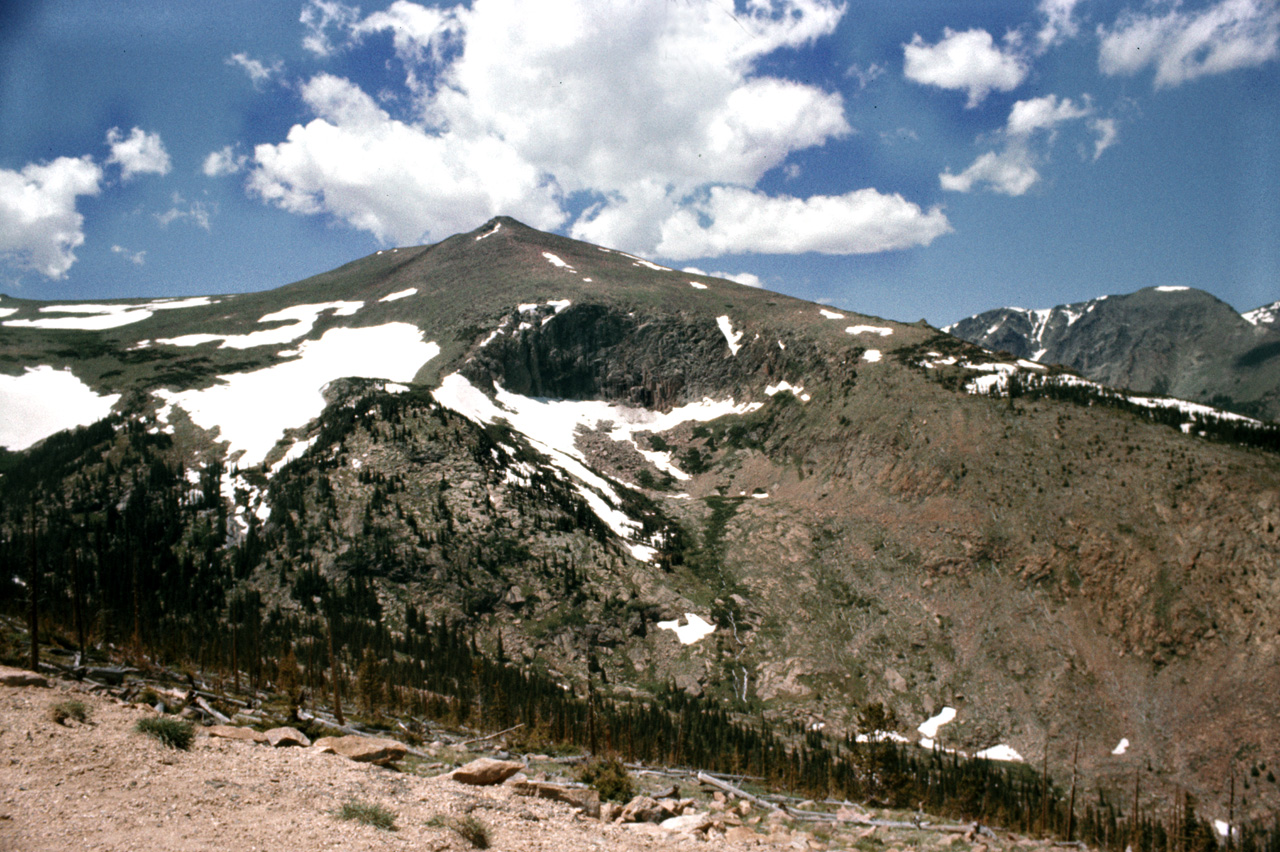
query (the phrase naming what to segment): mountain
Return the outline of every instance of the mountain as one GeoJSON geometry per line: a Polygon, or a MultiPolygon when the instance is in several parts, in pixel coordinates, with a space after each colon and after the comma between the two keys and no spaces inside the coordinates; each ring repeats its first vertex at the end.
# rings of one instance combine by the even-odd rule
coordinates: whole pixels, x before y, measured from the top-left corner
{"type": "Polygon", "coordinates": [[[1272,420],[1280,419],[1280,330],[1275,325],[1277,303],[1242,315],[1206,292],[1186,287],[1150,287],[1128,295],[1111,296],[1040,310],[1000,308],[970,317],[945,328],[948,332],[986,348],[1039,362],[1065,364],[1087,377],[1110,386],[1182,398],[1272,420]]]}
{"type": "MultiPolygon", "coordinates": [[[[1133,772],[1146,766],[1223,812],[1229,772],[1262,764],[1280,748],[1280,566],[1280,435],[1273,426],[1172,400],[1122,396],[1061,368],[998,355],[929,327],[864,316],[658,265],[499,219],[431,246],[389,249],[278,290],[229,296],[78,304],[0,299],[0,524],[0,576],[9,606],[21,606],[35,577],[56,624],[80,623],[102,646],[248,671],[257,681],[299,678],[316,686],[324,676],[326,624],[350,670],[378,663],[407,678],[397,647],[429,621],[453,638],[581,695],[595,688],[620,702],[702,701],[740,717],[840,736],[880,726],[945,747],[1041,761],[1069,773],[1077,735],[1081,768],[1097,787],[1131,789],[1133,772]]],[[[1274,783],[1258,782],[1241,814],[1280,803],[1274,783]]],[[[1141,292],[1134,307],[1168,298],[1205,306],[1195,293],[1141,292]]],[[[506,692],[484,712],[512,713],[506,692]]]]}
{"type": "Polygon", "coordinates": [[[1274,328],[1280,328],[1280,300],[1260,307],[1242,314],[1242,317],[1253,325],[1274,328]]]}

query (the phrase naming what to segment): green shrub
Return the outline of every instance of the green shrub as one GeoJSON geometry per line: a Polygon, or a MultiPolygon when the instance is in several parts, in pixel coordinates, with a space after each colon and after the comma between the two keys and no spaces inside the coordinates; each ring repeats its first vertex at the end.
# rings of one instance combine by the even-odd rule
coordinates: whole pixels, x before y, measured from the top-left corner
{"type": "Polygon", "coordinates": [[[358,800],[350,800],[342,805],[339,810],[335,812],[339,818],[358,822],[383,830],[392,831],[398,830],[395,824],[395,813],[379,805],[358,800]]]}
{"type": "Polygon", "coordinates": [[[184,750],[188,750],[194,737],[194,729],[191,723],[183,720],[165,717],[147,717],[138,721],[135,726],[135,730],[153,737],[168,747],[184,750]]]}
{"type": "Polygon", "coordinates": [[[471,815],[466,815],[458,818],[436,816],[427,821],[427,825],[432,827],[449,828],[477,849],[488,849],[491,842],[487,826],[477,818],[471,815]]]}
{"type": "Polygon", "coordinates": [[[82,723],[88,723],[90,716],[89,707],[79,700],[64,700],[53,705],[50,710],[50,717],[56,724],[65,725],[68,720],[72,720],[82,723]]]}
{"type": "Polygon", "coordinates": [[[595,789],[605,801],[628,802],[635,794],[635,788],[631,777],[622,762],[616,757],[601,758],[597,757],[582,767],[579,773],[579,780],[595,789]]]}

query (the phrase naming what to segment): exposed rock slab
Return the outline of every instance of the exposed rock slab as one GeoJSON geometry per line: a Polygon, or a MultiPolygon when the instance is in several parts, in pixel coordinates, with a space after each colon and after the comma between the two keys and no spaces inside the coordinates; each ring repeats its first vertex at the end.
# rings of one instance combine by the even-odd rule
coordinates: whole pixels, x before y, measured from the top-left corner
{"type": "Polygon", "coordinates": [[[222,738],[266,744],[269,738],[264,734],[249,728],[225,725],[215,725],[204,729],[207,735],[214,738],[222,738]]]}
{"type": "Polygon", "coordinates": [[[388,765],[402,759],[407,752],[405,745],[393,740],[349,735],[340,737],[324,737],[312,743],[314,748],[340,755],[354,761],[372,763],[376,765],[388,765]]]}
{"type": "Polygon", "coordinates": [[[479,758],[455,770],[451,774],[452,779],[459,782],[476,786],[488,786],[502,783],[525,767],[518,761],[499,760],[491,758],[479,758]]]}
{"type": "Polygon", "coordinates": [[[272,747],[288,747],[292,746],[303,747],[311,747],[311,740],[303,733],[292,727],[278,727],[266,731],[265,736],[272,747]]]}

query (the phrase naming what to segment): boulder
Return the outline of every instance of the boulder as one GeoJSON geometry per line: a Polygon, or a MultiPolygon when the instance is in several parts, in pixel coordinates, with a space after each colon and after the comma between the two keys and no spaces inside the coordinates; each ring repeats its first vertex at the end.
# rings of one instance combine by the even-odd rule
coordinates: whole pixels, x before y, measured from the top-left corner
{"type": "Polygon", "coordinates": [[[710,828],[712,824],[712,820],[709,814],[703,813],[692,813],[665,819],[660,823],[660,827],[667,831],[678,832],[696,833],[703,832],[710,828]]]}
{"type": "Polygon", "coordinates": [[[293,727],[276,727],[265,732],[268,742],[274,747],[287,747],[291,746],[308,747],[312,744],[307,736],[293,727]]]}
{"type": "Polygon", "coordinates": [[[398,741],[387,739],[349,735],[338,737],[324,737],[314,742],[313,747],[324,752],[337,754],[357,762],[365,762],[383,766],[393,763],[403,758],[407,752],[406,747],[398,741]]]}
{"type": "Polygon", "coordinates": [[[617,820],[624,823],[641,822],[658,822],[664,818],[663,810],[657,801],[650,797],[642,795],[633,798],[623,809],[617,820]]]}
{"type": "Polygon", "coordinates": [[[476,786],[486,786],[500,784],[524,768],[523,764],[517,761],[501,760],[490,758],[479,758],[469,763],[456,769],[451,773],[451,777],[456,781],[476,786]]]}
{"type": "MultiPolygon", "coordinates": [[[[543,782],[522,781],[511,785],[514,792],[520,795],[531,796],[561,802],[572,806],[595,818],[602,818],[602,807],[598,792],[591,788],[562,785],[543,782]]],[[[612,815],[616,806],[610,806],[610,815],[612,815]]]]}
{"type": "Polygon", "coordinates": [[[260,743],[268,743],[267,735],[249,728],[223,725],[215,725],[204,729],[209,737],[222,738],[260,743]]]}
{"type": "Polygon", "coordinates": [[[26,687],[30,686],[41,687],[48,687],[47,678],[30,671],[0,665],[0,684],[13,687],[26,687]]]}

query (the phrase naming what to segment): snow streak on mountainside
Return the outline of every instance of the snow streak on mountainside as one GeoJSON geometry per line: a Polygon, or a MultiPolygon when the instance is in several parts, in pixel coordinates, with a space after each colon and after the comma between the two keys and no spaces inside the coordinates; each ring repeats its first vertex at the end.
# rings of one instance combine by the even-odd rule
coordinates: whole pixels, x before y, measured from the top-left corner
{"type": "Polygon", "coordinates": [[[1263,326],[1280,327],[1280,300],[1241,314],[1245,320],[1256,326],[1263,326]]]}

